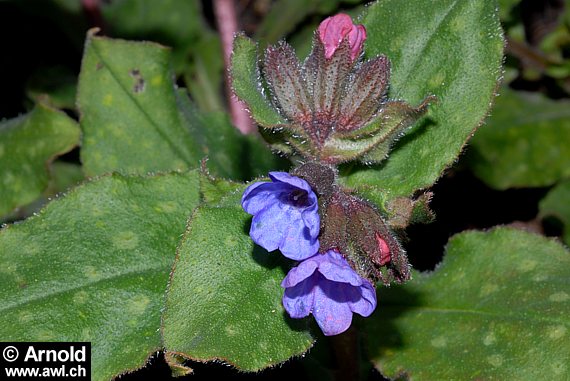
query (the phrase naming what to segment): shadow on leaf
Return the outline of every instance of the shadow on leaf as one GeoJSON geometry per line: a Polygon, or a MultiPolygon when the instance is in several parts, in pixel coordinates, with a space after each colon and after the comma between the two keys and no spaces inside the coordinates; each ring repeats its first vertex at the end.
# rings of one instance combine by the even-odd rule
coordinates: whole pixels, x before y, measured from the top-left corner
{"type": "Polygon", "coordinates": [[[400,318],[418,307],[424,305],[422,294],[408,287],[402,286],[395,286],[390,288],[379,287],[377,291],[378,299],[378,305],[376,310],[369,318],[365,318],[362,325],[366,334],[365,338],[369,357],[375,361],[381,363],[384,356],[395,350],[405,347],[407,344],[404,339],[404,335],[405,327],[400,326],[398,322],[400,318]]]}

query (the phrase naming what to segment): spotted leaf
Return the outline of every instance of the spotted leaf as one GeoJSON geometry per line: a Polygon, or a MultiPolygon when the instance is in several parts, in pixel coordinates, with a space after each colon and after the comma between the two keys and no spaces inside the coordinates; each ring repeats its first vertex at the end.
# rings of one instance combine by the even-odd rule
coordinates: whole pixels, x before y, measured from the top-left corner
{"type": "Polygon", "coordinates": [[[433,273],[415,274],[413,280],[405,285],[379,290],[379,307],[376,313],[366,321],[367,337],[380,339],[368,341],[368,351],[376,367],[387,377],[394,378],[405,374],[408,380],[512,380],[565,379],[569,373],[570,343],[570,252],[558,243],[541,236],[510,228],[498,228],[488,232],[468,232],[457,235],[450,240],[443,262],[433,273]]]}
{"type": "Polygon", "coordinates": [[[0,231],[0,335],[4,341],[92,341],[92,379],[98,381],[108,380],[116,375],[143,366],[150,355],[161,348],[159,329],[161,309],[171,266],[174,260],[177,242],[184,231],[186,219],[199,200],[198,173],[184,173],[144,177],[107,176],[76,188],[63,198],[51,203],[37,215],[22,223],[8,226],[0,231]]]}
{"type": "Polygon", "coordinates": [[[280,363],[296,355],[302,354],[312,346],[313,340],[305,326],[306,321],[288,319],[281,302],[282,290],[280,285],[287,268],[286,260],[280,255],[272,255],[254,244],[246,231],[250,219],[240,206],[235,206],[219,207],[201,206],[195,211],[179,248],[175,268],[170,282],[163,319],[163,336],[166,349],[181,356],[199,361],[220,360],[247,371],[254,371],[280,363]]]}
{"type": "Polygon", "coordinates": [[[192,104],[185,89],[176,89],[171,68],[171,50],[155,43],[129,41],[99,37],[89,33],[87,40],[79,80],[78,103],[81,114],[80,124],[83,131],[81,157],[86,175],[92,176],[113,171],[142,174],[152,171],[180,170],[197,168],[204,157],[208,156],[210,169],[216,175],[237,179],[251,179],[247,170],[250,163],[242,163],[239,159],[249,160],[248,143],[222,113],[203,114],[192,104]]]}
{"type": "Polygon", "coordinates": [[[23,116],[0,123],[0,217],[16,208],[30,203],[38,198],[46,189],[50,180],[49,165],[55,157],[70,150],[79,143],[80,133],[77,123],[63,113],[50,108],[42,104],[38,104],[31,112],[23,116]]]}
{"type": "MultiPolygon", "coordinates": [[[[428,116],[418,123],[391,149],[389,159],[377,166],[361,166],[343,175],[341,180],[345,185],[356,188],[369,199],[381,198],[380,192],[389,192],[390,197],[409,196],[418,190],[431,186],[441,175],[445,169],[455,162],[463,147],[474,131],[483,121],[493,101],[501,73],[504,41],[497,13],[497,1],[429,0],[406,1],[394,0],[382,0],[374,3],[364,11],[362,22],[368,32],[365,50],[366,56],[386,55],[390,60],[391,68],[388,98],[403,100],[411,104],[419,104],[426,96],[435,95],[439,102],[430,106],[428,116]]],[[[386,153],[381,151],[365,161],[378,157],[382,158],[386,153]]]]}

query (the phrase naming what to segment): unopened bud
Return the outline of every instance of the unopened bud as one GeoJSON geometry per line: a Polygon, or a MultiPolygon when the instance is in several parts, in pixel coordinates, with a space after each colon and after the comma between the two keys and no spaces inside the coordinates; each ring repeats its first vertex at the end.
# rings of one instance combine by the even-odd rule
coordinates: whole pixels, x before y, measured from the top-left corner
{"type": "Polygon", "coordinates": [[[320,25],[318,29],[319,37],[325,47],[325,55],[327,59],[331,58],[344,39],[347,38],[350,46],[351,58],[354,61],[361,53],[366,36],[366,28],[362,25],[354,25],[350,16],[341,13],[327,18],[320,25]]]}
{"type": "Polygon", "coordinates": [[[320,239],[321,245],[319,252],[324,252],[330,249],[336,249],[345,255],[347,259],[361,276],[369,279],[374,282],[379,280],[388,285],[394,281],[401,283],[410,278],[409,266],[405,252],[394,234],[378,211],[370,204],[354,196],[345,194],[341,190],[337,189],[326,202],[320,239]]]}

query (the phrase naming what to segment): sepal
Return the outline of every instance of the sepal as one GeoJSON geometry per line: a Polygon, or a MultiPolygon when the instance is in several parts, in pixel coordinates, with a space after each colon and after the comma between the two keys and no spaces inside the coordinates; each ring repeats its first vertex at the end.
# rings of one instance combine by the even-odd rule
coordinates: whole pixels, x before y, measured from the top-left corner
{"type": "Polygon", "coordinates": [[[361,128],[350,131],[336,131],[327,141],[323,149],[322,156],[327,162],[336,164],[360,158],[364,163],[378,163],[386,158],[393,143],[404,134],[406,130],[410,127],[425,114],[430,103],[435,102],[435,97],[429,95],[416,109],[403,101],[389,101],[383,104],[376,117],[370,122],[361,128]]]}
{"type": "Polygon", "coordinates": [[[386,56],[379,56],[363,63],[357,67],[354,73],[350,75],[347,81],[346,92],[341,103],[340,108],[339,119],[335,131],[338,133],[354,131],[369,123],[382,105],[382,101],[388,85],[390,76],[390,62],[386,56]]]}
{"type": "Polygon", "coordinates": [[[325,252],[331,249],[335,249],[343,253],[356,271],[363,277],[374,283],[380,281],[387,286],[393,282],[402,283],[410,279],[410,267],[404,250],[393,232],[378,211],[370,204],[354,196],[345,194],[340,190],[336,190],[324,204],[323,224],[320,239],[321,246],[319,252],[325,252]]]}
{"type": "Polygon", "coordinates": [[[350,74],[356,63],[351,58],[351,51],[348,38],[344,38],[338,47],[330,58],[326,58],[324,46],[316,33],[313,42],[313,48],[303,67],[309,92],[312,98],[314,114],[310,123],[305,126],[318,145],[322,145],[328,138],[339,118],[341,104],[350,74]]]}
{"type": "Polygon", "coordinates": [[[292,47],[283,41],[274,46],[269,46],[266,51],[264,62],[264,70],[265,78],[272,94],[272,99],[274,104],[288,120],[293,122],[289,127],[301,126],[311,120],[313,110],[309,100],[309,96],[305,84],[300,63],[292,47]]]}

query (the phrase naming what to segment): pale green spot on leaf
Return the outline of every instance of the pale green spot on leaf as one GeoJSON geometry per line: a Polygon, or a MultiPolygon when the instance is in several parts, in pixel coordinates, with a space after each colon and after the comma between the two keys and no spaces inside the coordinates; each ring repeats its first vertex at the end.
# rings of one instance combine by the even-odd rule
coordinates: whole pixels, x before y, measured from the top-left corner
{"type": "Polygon", "coordinates": [[[120,250],[131,250],[137,248],[139,241],[137,234],[132,231],[124,231],[118,233],[113,239],[113,243],[114,247],[120,250]]]}
{"type": "Polygon", "coordinates": [[[570,300],[570,296],[567,292],[561,291],[563,292],[558,292],[550,295],[549,298],[550,301],[555,302],[565,302],[569,300],[570,300]]]}
{"type": "Polygon", "coordinates": [[[558,326],[554,326],[548,327],[547,332],[547,337],[553,340],[558,340],[566,336],[568,329],[566,326],[562,325],[556,325],[558,326]]]}

